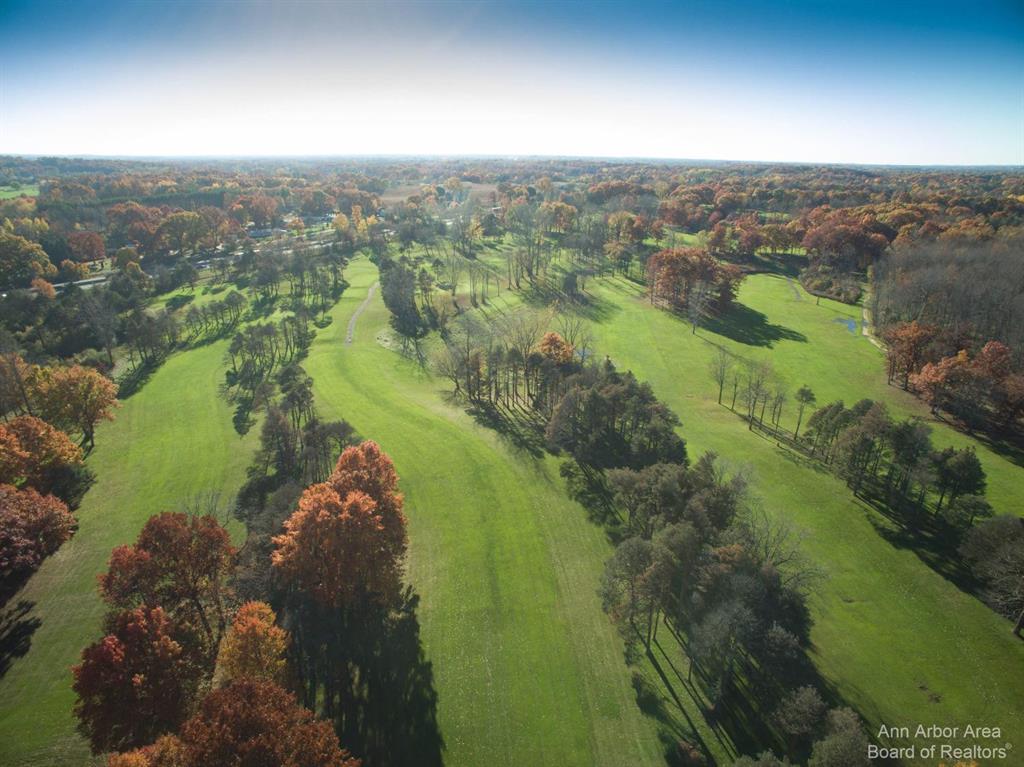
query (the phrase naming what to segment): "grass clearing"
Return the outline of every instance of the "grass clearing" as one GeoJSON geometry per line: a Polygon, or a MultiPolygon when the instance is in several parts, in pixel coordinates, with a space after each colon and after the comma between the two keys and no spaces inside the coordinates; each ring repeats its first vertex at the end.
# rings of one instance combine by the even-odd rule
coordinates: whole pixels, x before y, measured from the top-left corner
{"type": "MultiPolygon", "coordinates": [[[[88,745],[75,731],[70,667],[77,662],[81,648],[98,638],[104,609],[96,590],[96,576],[104,571],[112,547],[133,541],[148,517],[163,510],[177,510],[200,493],[219,492],[226,508],[242,481],[258,436],[256,429],[243,439],[233,429],[231,406],[217,393],[224,376],[225,340],[173,355],[157,370],[143,388],[118,409],[115,422],[102,424],[97,431],[96,448],[87,461],[98,477],[78,512],[79,532],[49,559],[4,610],[25,599],[32,606],[25,619],[39,622],[26,655],[12,659],[10,668],[0,680],[0,764],[22,766],[84,763],[88,758],[88,745]]],[[[242,534],[241,525],[232,523],[232,532],[242,534]]]]}
{"type": "Polygon", "coordinates": [[[346,418],[365,437],[376,439],[396,462],[410,522],[409,580],[423,597],[418,612],[427,658],[432,662],[446,764],[642,765],[663,763],[655,725],[639,711],[622,656],[622,643],[601,610],[596,591],[601,570],[610,548],[601,530],[587,521],[584,510],[567,498],[555,459],[518,451],[443,397],[444,383],[376,341],[389,321],[378,290],[357,321],[352,345],[343,343],[349,319],[376,279],[376,268],[360,258],[345,271],[351,286],[333,311],[334,322],[319,332],[304,366],[314,379],[318,407],[325,418],[346,418]]]}
{"type": "MultiPolygon", "coordinates": [[[[609,354],[621,368],[630,368],[679,414],[693,455],[712,449],[731,461],[749,465],[754,473],[754,490],[771,513],[783,515],[809,534],[803,546],[828,573],[814,604],[813,656],[821,672],[872,723],[941,722],[951,724],[986,720],[1012,734],[1024,728],[1024,675],[1021,671],[1022,643],[1011,635],[1009,623],[932,570],[910,549],[889,541],[893,528],[883,516],[856,500],[842,481],[751,431],[737,415],[716,403],[717,389],[707,368],[718,345],[749,358],[767,357],[794,389],[805,382],[815,390],[819,403],[841,398],[850,404],[866,396],[886,402],[894,416],[927,415],[927,409],[908,394],[886,385],[881,354],[864,336],[850,333],[843,319],[859,319],[859,308],[822,299],[820,306],[796,283],[775,275],[755,275],[744,283],[733,320],[692,334],[688,322],[647,304],[642,288],[619,277],[593,282],[594,298],[611,306],[609,320],[592,325],[599,354],[609,354]]],[[[1021,468],[943,424],[932,423],[936,446],[976,444],[989,478],[989,498],[999,511],[1021,514],[1024,480],[1021,468]]],[[[795,423],[795,408],[790,404],[787,422],[795,423]]]]}
{"type": "Polygon", "coordinates": [[[21,196],[36,197],[39,193],[39,188],[38,184],[20,184],[0,187],[0,200],[17,198],[21,196]]]}

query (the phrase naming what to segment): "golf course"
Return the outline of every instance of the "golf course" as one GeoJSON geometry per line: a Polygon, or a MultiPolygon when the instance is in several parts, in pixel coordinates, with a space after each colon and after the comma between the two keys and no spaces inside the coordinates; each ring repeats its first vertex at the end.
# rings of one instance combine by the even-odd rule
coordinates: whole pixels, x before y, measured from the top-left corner
{"type": "MultiPolygon", "coordinates": [[[[567,494],[555,456],[519,445],[474,419],[428,368],[396,350],[377,283],[377,268],[363,256],[346,267],[347,289],[313,342],[304,366],[313,380],[317,406],[326,418],[343,418],[393,456],[409,518],[408,580],[421,597],[418,613],[425,656],[432,668],[446,764],[659,764],[672,737],[694,737],[722,761],[736,756],[740,746],[700,715],[705,702],[682,683],[688,660],[673,643],[660,643],[631,669],[625,662],[621,639],[602,611],[595,587],[611,547],[604,533],[567,494]],[[641,687],[659,699],[653,715],[637,704],[641,687]]],[[[1018,643],[999,616],[936,572],[900,541],[885,518],[855,499],[842,481],[762,435],[717,400],[708,368],[716,346],[749,360],[767,356],[789,384],[811,384],[819,400],[877,398],[895,413],[928,416],[923,405],[885,382],[881,354],[855,327],[861,309],[812,297],[783,275],[762,274],[746,280],[733,313],[693,332],[686,321],[650,305],[643,288],[620,276],[591,281],[587,297],[595,350],[642,377],[680,416],[691,457],[712,450],[750,474],[757,503],[800,529],[807,553],[825,573],[813,596],[812,658],[837,698],[856,708],[872,726],[892,720],[965,721],[981,716],[1010,732],[1024,721],[1024,678],[1011,672],[1018,643]]],[[[84,760],[87,746],[75,733],[69,670],[103,614],[94,584],[113,546],[130,541],[150,513],[182,507],[200,494],[215,492],[228,500],[240,485],[255,442],[232,430],[230,408],[217,391],[223,375],[224,341],[177,353],[101,427],[89,464],[99,478],[81,507],[79,532],[40,571],[18,598],[30,604],[30,642],[0,682],[0,762],[37,765],[84,760]]],[[[1020,514],[1012,463],[978,444],[995,506],[1020,514]]],[[[961,446],[971,439],[933,422],[935,443],[961,446]]],[[[508,312],[520,297],[506,290],[482,312],[508,312]]]]}

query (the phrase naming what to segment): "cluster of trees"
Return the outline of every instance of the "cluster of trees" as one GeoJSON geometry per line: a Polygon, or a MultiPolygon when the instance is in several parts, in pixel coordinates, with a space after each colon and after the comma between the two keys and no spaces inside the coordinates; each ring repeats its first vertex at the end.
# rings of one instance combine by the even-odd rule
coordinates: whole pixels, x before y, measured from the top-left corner
{"type": "Polygon", "coordinates": [[[959,552],[983,587],[982,596],[993,609],[1013,622],[1013,631],[1018,636],[1024,636],[1024,520],[1015,515],[1005,514],[982,522],[971,529],[966,535],[959,552]]]}
{"type": "Polygon", "coordinates": [[[925,241],[892,248],[874,267],[872,303],[876,324],[884,329],[915,321],[938,331],[930,342],[940,344],[945,357],[968,345],[976,348],[993,339],[1013,349],[1024,350],[1024,261],[1019,256],[1021,246],[1007,235],[990,234],[980,239],[925,241]]]}
{"type": "Polygon", "coordinates": [[[569,452],[579,464],[600,469],[619,467],[639,468],[658,462],[686,463],[685,442],[675,433],[680,421],[675,413],[656,398],[649,384],[639,382],[631,372],[619,373],[609,359],[601,363],[587,365],[564,379],[559,387],[561,394],[552,408],[545,430],[545,436],[549,450],[569,452]]]}
{"type": "Polygon", "coordinates": [[[956,527],[968,527],[978,518],[990,517],[993,512],[983,497],[986,481],[984,470],[972,448],[935,450],[931,443],[929,427],[918,419],[912,418],[897,422],[890,417],[884,405],[870,400],[862,400],[849,409],[840,401],[828,404],[814,412],[808,420],[804,440],[813,456],[834,467],[857,494],[871,488],[880,490],[885,498],[912,502],[923,508],[930,497],[935,496],[934,511],[956,527]]]}
{"type": "Polygon", "coordinates": [[[28,366],[16,352],[0,354],[0,536],[0,600],[5,599],[21,581],[37,569],[44,558],[55,552],[74,532],[76,521],[70,510],[76,508],[92,481],[92,474],[83,463],[83,447],[92,448],[95,425],[101,420],[111,418],[116,401],[116,389],[110,381],[95,371],[77,366],[28,366]],[[69,435],[80,436],[80,444],[75,444],[69,435]]]}
{"type": "Polygon", "coordinates": [[[897,504],[917,513],[931,508],[931,515],[915,513],[906,517],[907,525],[934,527],[955,563],[966,565],[982,588],[982,597],[998,612],[1014,622],[1013,631],[1019,635],[1024,627],[1024,525],[1018,516],[997,515],[985,497],[986,476],[973,448],[935,450],[930,442],[930,428],[918,420],[893,421],[882,404],[864,400],[849,408],[836,401],[816,411],[808,420],[804,440],[811,453],[833,467],[856,493],[881,498],[890,508],[897,504]]]}
{"type": "Polygon", "coordinates": [[[952,339],[941,327],[915,321],[891,325],[885,332],[889,383],[897,381],[905,388],[913,391],[929,404],[932,412],[946,411],[972,430],[1013,431],[1017,429],[1024,410],[1024,375],[1018,357],[1009,347],[998,341],[989,341],[973,354],[964,347],[957,348],[965,339],[952,339]]]}
{"type": "MultiPolygon", "coordinates": [[[[810,683],[815,673],[804,652],[811,624],[805,600],[816,573],[801,556],[795,533],[747,507],[747,483],[743,474],[729,474],[715,455],[707,453],[691,469],[683,439],[677,435],[678,418],[630,373],[619,373],[609,361],[585,365],[573,344],[556,331],[544,333],[545,317],[524,310],[487,325],[465,315],[454,321],[436,366],[468,400],[513,413],[526,409],[540,416],[548,448],[571,456],[561,469],[573,496],[605,517],[618,543],[599,587],[605,608],[632,647],[650,648],[663,624],[683,643],[692,663],[688,683],[698,678],[721,713],[749,694],[768,721],[776,722],[771,744],[781,743],[790,755],[807,755],[814,747],[818,764],[866,764],[866,738],[857,716],[847,709],[829,711],[825,703],[806,714],[799,713],[807,697],[822,698],[810,683]],[[852,762],[830,762],[824,754],[830,750],[858,757],[852,762]]],[[[562,318],[568,334],[587,345],[579,326],[562,318]]]]}
{"type": "Polygon", "coordinates": [[[518,406],[539,407],[549,416],[565,388],[564,380],[589,355],[590,339],[581,322],[564,315],[559,316],[559,332],[543,332],[550,319],[547,315],[524,309],[510,313],[500,320],[483,320],[472,314],[461,315],[446,330],[443,347],[434,356],[435,370],[452,383],[455,393],[470,400],[510,408],[518,406]]]}
{"type": "Polygon", "coordinates": [[[725,311],[731,306],[744,275],[738,266],[721,262],[706,250],[698,248],[674,248],[658,251],[648,260],[646,269],[648,292],[652,302],[659,300],[676,309],[685,308],[695,330],[702,316],[711,307],[718,311],[725,311]]]}
{"type": "Polygon", "coordinates": [[[227,391],[232,392],[246,410],[254,410],[269,404],[274,392],[273,375],[305,356],[314,335],[309,318],[303,311],[283,317],[277,322],[248,324],[235,334],[228,348],[226,356],[230,366],[225,375],[227,391]]]}
{"type": "MultiPolygon", "coordinates": [[[[412,709],[402,707],[415,690],[407,686],[396,647],[415,607],[415,599],[402,583],[407,540],[404,504],[392,461],[373,441],[346,447],[326,477],[304,487],[295,483],[283,484],[268,496],[265,510],[247,516],[250,536],[246,545],[255,554],[243,559],[240,589],[263,594],[280,607],[281,623],[289,629],[288,661],[289,683],[301,703],[331,721],[343,742],[355,744],[361,757],[371,764],[401,763],[417,757],[397,733],[416,730],[412,709]]],[[[240,511],[254,493],[243,491],[239,498],[240,511]]],[[[429,764],[433,758],[424,752],[418,756],[429,764]]]]}
{"type": "Polygon", "coordinates": [[[401,260],[397,261],[385,257],[378,262],[382,298],[392,317],[392,325],[399,334],[407,338],[416,338],[427,328],[417,303],[417,292],[426,292],[428,296],[433,293],[432,286],[426,291],[421,291],[417,274],[408,264],[401,260]]]}
{"type": "MultiPolygon", "coordinates": [[[[749,505],[747,480],[742,473],[729,473],[715,454],[707,453],[691,468],[684,459],[672,463],[660,458],[639,468],[621,467],[607,470],[597,482],[614,509],[616,533],[620,540],[606,566],[600,589],[603,605],[631,648],[640,645],[650,654],[660,627],[667,626],[669,639],[679,640],[689,659],[686,684],[701,684],[711,702],[709,717],[722,720],[734,706],[753,707],[764,726],[758,740],[796,758],[810,756],[809,765],[866,766],[867,737],[855,712],[843,707],[830,709],[817,688],[814,669],[806,654],[811,622],[806,600],[819,574],[801,554],[799,537],[788,525],[749,505]]],[[[578,497],[592,490],[595,480],[571,465],[564,472],[578,497]]],[[[703,754],[691,743],[679,742],[676,757],[685,764],[705,765],[703,754]]],[[[784,764],[768,750],[757,763],[745,756],[735,764],[784,764]]]]}
{"type": "Polygon", "coordinates": [[[37,416],[48,424],[69,434],[79,436],[81,448],[91,449],[94,444],[95,428],[101,420],[112,420],[116,401],[117,387],[107,378],[95,370],[77,365],[29,365],[15,352],[0,354],[0,413],[4,418],[21,415],[37,416]]]}
{"type": "Polygon", "coordinates": [[[601,363],[584,363],[589,342],[581,324],[571,318],[561,317],[564,334],[553,331],[543,332],[547,318],[529,311],[519,311],[498,322],[482,324],[470,316],[460,317],[434,361],[437,370],[452,382],[456,395],[462,395],[476,405],[485,405],[514,413],[525,408],[537,414],[549,450],[567,452],[580,462],[594,467],[641,466],[656,460],[685,460],[685,445],[675,432],[679,422],[675,414],[656,398],[648,384],[639,382],[631,372],[619,373],[609,359],[601,363]]]}
{"type": "Polygon", "coordinates": [[[115,548],[106,573],[100,577],[100,594],[108,606],[103,638],[83,649],[81,663],[73,667],[76,718],[94,753],[110,753],[110,767],[159,767],[164,765],[301,764],[317,767],[356,767],[328,723],[319,721],[285,689],[290,676],[286,660],[291,638],[276,624],[274,611],[265,603],[246,603],[234,609],[230,581],[237,557],[227,532],[212,516],[167,512],[149,519],[134,545],[115,548]]]}
{"type": "Polygon", "coordinates": [[[247,300],[243,294],[236,290],[232,290],[223,299],[207,302],[200,306],[190,305],[185,314],[184,320],[191,337],[212,336],[217,337],[235,327],[241,319],[247,300]]]}

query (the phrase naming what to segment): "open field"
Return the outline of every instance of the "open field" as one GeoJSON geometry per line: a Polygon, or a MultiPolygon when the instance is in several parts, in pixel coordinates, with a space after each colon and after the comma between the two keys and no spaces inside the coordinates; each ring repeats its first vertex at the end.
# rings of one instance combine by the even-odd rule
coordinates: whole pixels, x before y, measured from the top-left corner
{"type": "Polygon", "coordinates": [[[586,520],[585,512],[566,497],[555,459],[519,451],[443,399],[443,385],[412,362],[376,343],[376,334],[386,328],[389,317],[377,291],[358,320],[352,346],[343,345],[349,318],[376,279],[376,268],[360,259],[345,272],[351,286],[333,311],[333,324],[319,332],[304,366],[314,379],[318,406],[325,417],[349,419],[363,437],[376,439],[396,462],[410,522],[410,581],[422,597],[419,614],[427,658],[432,662],[446,764],[642,765],[662,763],[654,725],[638,711],[618,637],[602,612],[596,590],[603,562],[611,550],[601,531],[586,520]]]}
{"type": "Polygon", "coordinates": [[[21,196],[27,196],[31,197],[38,196],[39,192],[39,188],[37,184],[27,184],[23,185],[0,187],[0,199],[9,199],[21,196]]]}
{"type": "MultiPolygon", "coordinates": [[[[654,657],[630,669],[595,593],[604,561],[612,550],[603,533],[567,495],[556,458],[513,444],[448,400],[445,383],[389,347],[388,313],[376,290],[355,322],[352,345],[344,343],[350,319],[377,278],[376,268],[361,257],[345,270],[351,286],[331,311],[332,323],[319,331],[304,366],[315,381],[317,403],[325,418],[347,418],[363,437],[378,440],[397,463],[410,521],[409,580],[422,598],[418,612],[426,659],[431,663],[446,764],[662,764],[666,736],[700,741],[722,763],[746,747],[742,733],[708,725],[701,714],[702,693],[684,683],[688,659],[666,634],[656,645],[654,657]],[[631,674],[638,674],[659,698],[658,722],[641,712],[631,674]]],[[[979,720],[1017,732],[1024,721],[1024,679],[1018,672],[1020,647],[1005,621],[926,565],[884,517],[857,501],[841,481],[748,429],[737,415],[718,404],[707,367],[717,344],[746,359],[768,358],[793,389],[807,382],[822,402],[870,397],[886,401],[894,415],[927,415],[926,407],[885,382],[880,353],[858,330],[859,308],[823,300],[820,306],[794,282],[778,275],[756,275],[745,281],[735,312],[692,335],[688,323],[648,304],[641,287],[621,277],[589,281],[587,308],[598,353],[633,371],[680,415],[692,458],[709,449],[753,472],[755,493],[769,512],[785,516],[808,534],[804,547],[828,574],[814,601],[813,658],[837,697],[855,706],[872,724],[979,720]]],[[[25,658],[14,658],[0,685],[0,764],[80,763],[87,753],[74,731],[69,666],[96,635],[102,612],[94,582],[113,546],[131,540],[149,514],[179,506],[200,491],[221,490],[227,503],[242,480],[256,436],[237,437],[228,404],[216,394],[223,375],[223,341],[173,355],[100,431],[90,463],[99,478],[80,510],[81,529],[8,605],[33,602],[26,619],[41,621],[25,658]]],[[[1021,512],[1019,466],[978,444],[989,479],[989,496],[999,511],[1021,512]]],[[[938,446],[974,441],[937,422],[932,435],[938,446]]],[[[523,294],[505,290],[482,312],[501,312],[519,304],[523,294]]],[[[796,415],[791,405],[782,423],[792,426],[796,415]]],[[[196,302],[214,298],[200,290],[196,302]]]]}
{"type": "MultiPolygon", "coordinates": [[[[692,334],[687,323],[646,303],[642,289],[621,277],[591,283],[594,299],[589,309],[598,354],[608,354],[622,367],[631,368],[680,414],[693,456],[710,449],[753,472],[756,494],[769,512],[785,515],[807,535],[806,550],[827,572],[815,601],[814,660],[839,698],[855,706],[871,723],[913,721],[970,721],[995,711],[995,722],[1011,733],[1024,722],[1024,677],[1015,673],[1021,648],[1005,621],[925,564],[884,517],[855,499],[843,482],[748,429],[739,417],[715,402],[716,393],[707,368],[716,343],[749,360],[767,356],[793,389],[808,382],[822,403],[841,397],[849,404],[867,396],[886,402],[894,416],[928,416],[927,409],[913,397],[885,383],[881,354],[858,330],[859,309],[823,299],[819,306],[796,282],[777,275],[757,275],[746,281],[735,316],[692,334]],[[976,651],[964,660],[963,642],[976,651]]],[[[424,624],[429,656],[437,663],[443,729],[458,731],[467,709],[448,694],[445,675],[447,653],[432,643],[433,625],[449,622],[449,616],[430,614],[446,589],[432,565],[425,569],[419,544],[437,535],[412,513],[413,580],[424,594],[424,624]]],[[[661,643],[656,657],[662,678],[647,663],[641,667],[648,682],[660,688],[667,711],[676,703],[677,733],[696,725],[699,737],[719,758],[734,754],[738,744],[722,729],[710,728],[696,715],[700,708],[671,670],[685,670],[687,661],[672,643],[661,643]]],[[[989,476],[989,495],[998,510],[1021,514],[1019,467],[968,437],[932,420],[936,446],[975,444],[989,476]]],[[[419,415],[443,413],[457,424],[463,417],[442,404],[441,385],[410,363],[373,345],[378,374],[398,383],[406,376],[420,377],[419,415]]],[[[416,418],[393,415],[394,405],[372,400],[363,415],[338,409],[365,432],[359,418],[393,422],[411,435],[416,418]]],[[[382,328],[387,318],[379,301],[374,301],[357,331],[355,349],[365,348],[374,327],[382,328]]],[[[500,312],[519,303],[521,295],[504,290],[484,313],[500,312]]],[[[407,491],[416,499],[418,474],[405,471],[407,491]]],[[[417,439],[384,446],[400,457],[417,439]]],[[[326,375],[314,372],[324,403],[326,375]]],[[[795,410],[791,407],[782,423],[794,426],[795,410]]],[[[345,298],[354,303],[366,290],[358,288],[345,298]]],[[[379,398],[390,386],[370,387],[379,398]]],[[[588,597],[585,585],[579,588],[577,600],[588,597]]],[[[591,565],[595,585],[600,567],[591,565]]],[[[355,264],[351,275],[367,267],[355,264]]]]}
{"type": "MultiPolygon", "coordinates": [[[[974,445],[988,476],[988,497],[999,513],[1024,514],[1022,468],[986,445],[931,417],[925,404],[885,382],[883,355],[860,331],[861,308],[823,299],[819,304],[795,281],[775,273],[748,277],[734,312],[692,335],[689,322],[648,304],[643,287],[623,278],[604,278],[587,283],[591,299],[581,312],[590,319],[597,355],[609,355],[619,367],[631,369],[680,415],[692,457],[710,449],[753,474],[755,495],[769,512],[784,516],[808,536],[803,546],[827,575],[813,603],[816,624],[812,637],[815,663],[838,697],[856,707],[872,724],[923,721],[965,722],[987,717],[1010,733],[1024,726],[1024,674],[1019,673],[1022,645],[1011,633],[1009,623],[926,564],[927,552],[918,553],[913,541],[885,516],[863,503],[834,475],[749,429],[739,415],[716,403],[717,389],[708,368],[717,345],[744,359],[768,359],[792,391],[806,383],[814,389],[819,405],[841,398],[849,405],[865,397],[885,402],[893,417],[919,416],[930,423],[935,447],[974,445]]],[[[481,312],[498,314],[522,303],[523,294],[504,290],[481,312]]],[[[680,680],[661,686],[664,704],[680,701],[690,714],[692,701],[680,680]]],[[[686,668],[686,660],[676,648],[663,647],[655,657],[663,668],[686,668]]],[[[715,730],[716,740],[703,739],[713,752],[733,754],[737,745],[724,730],[715,730]]],[[[794,428],[796,407],[790,402],[781,424],[794,428]]],[[[499,252],[486,256],[500,270],[499,252]]]]}
{"type": "MultiPolygon", "coordinates": [[[[808,533],[804,548],[827,572],[814,603],[816,624],[812,634],[814,659],[826,679],[872,723],[991,721],[1008,732],[1020,732],[1024,722],[1024,674],[1020,674],[1022,646],[1006,621],[924,564],[884,517],[856,500],[843,482],[749,430],[737,415],[716,403],[717,389],[707,369],[716,344],[748,358],[768,357],[794,389],[805,382],[815,390],[820,404],[842,397],[848,404],[867,396],[887,402],[893,415],[927,415],[927,409],[907,394],[886,385],[881,353],[844,321],[859,318],[859,308],[823,300],[820,306],[795,283],[775,275],[757,275],[745,281],[733,319],[692,335],[687,322],[647,304],[641,288],[620,278],[598,281],[593,289],[604,320],[593,325],[597,349],[653,385],[655,392],[678,412],[693,456],[710,449],[753,470],[754,489],[769,512],[784,516],[808,533]]],[[[978,444],[979,453],[989,477],[989,497],[998,511],[1021,514],[1022,469],[978,444]]],[[[971,439],[937,424],[932,435],[937,446],[968,444],[971,439]]],[[[792,405],[789,422],[796,422],[792,405]]]]}
{"type": "MultiPolygon", "coordinates": [[[[98,638],[104,608],[96,592],[96,576],[104,571],[112,547],[133,541],[146,519],[159,511],[179,509],[200,494],[220,492],[222,505],[227,509],[243,479],[257,435],[242,438],[234,431],[230,406],[217,394],[224,375],[223,356],[228,342],[222,341],[173,355],[134,396],[123,403],[114,422],[101,425],[97,433],[97,447],[87,461],[98,477],[78,512],[80,525],[77,534],[46,562],[4,610],[11,611],[23,599],[30,607],[22,621],[37,622],[28,654],[10,659],[10,669],[0,679],[0,765],[80,764],[87,760],[88,746],[75,732],[70,668],[84,646],[98,638]]],[[[233,524],[233,530],[241,534],[241,525],[233,524]]]]}

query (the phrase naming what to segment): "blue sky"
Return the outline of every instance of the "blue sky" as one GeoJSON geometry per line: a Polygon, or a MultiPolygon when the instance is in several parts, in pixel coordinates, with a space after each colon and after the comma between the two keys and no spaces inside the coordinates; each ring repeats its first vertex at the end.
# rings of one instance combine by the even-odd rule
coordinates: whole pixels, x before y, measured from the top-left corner
{"type": "Polygon", "coordinates": [[[0,152],[141,155],[537,154],[910,164],[1024,164],[1024,3],[1011,1],[941,2],[600,2],[491,3],[473,2],[27,2],[0,1],[0,152]]]}

